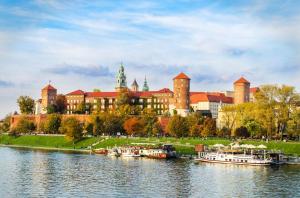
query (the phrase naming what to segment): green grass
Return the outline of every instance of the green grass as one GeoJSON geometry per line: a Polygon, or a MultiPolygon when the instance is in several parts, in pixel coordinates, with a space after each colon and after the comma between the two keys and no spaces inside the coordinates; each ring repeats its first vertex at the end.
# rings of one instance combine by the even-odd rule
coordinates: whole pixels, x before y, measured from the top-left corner
{"type": "MultiPolygon", "coordinates": [[[[170,137],[166,138],[153,138],[155,137],[147,138],[110,138],[106,139],[102,138],[91,137],[89,138],[85,138],[80,141],[76,142],[75,149],[81,149],[86,148],[94,143],[101,142],[93,148],[103,148],[126,145],[133,143],[155,143],[157,144],[170,143],[174,145],[178,153],[185,154],[194,154],[194,145],[199,144],[212,145],[217,143],[227,145],[231,143],[231,141],[227,139],[213,138],[206,139],[196,138],[183,138],[179,139],[170,137]]],[[[26,136],[14,137],[6,135],[0,135],[0,144],[12,145],[34,147],[57,148],[62,149],[73,149],[73,143],[67,140],[62,136],[40,136],[30,135],[26,136]]],[[[257,145],[263,144],[267,146],[268,149],[280,150],[287,154],[293,154],[300,155],[300,142],[281,142],[271,141],[268,143],[262,141],[256,140],[246,140],[241,142],[243,143],[257,145]]]]}

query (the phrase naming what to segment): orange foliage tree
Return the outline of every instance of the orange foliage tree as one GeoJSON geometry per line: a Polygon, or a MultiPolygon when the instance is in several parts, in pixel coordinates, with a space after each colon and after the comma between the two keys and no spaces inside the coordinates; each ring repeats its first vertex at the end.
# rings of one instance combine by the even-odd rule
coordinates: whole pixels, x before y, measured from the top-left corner
{"type": "Polygon", "coordinates": [[[138,117],[133,117],[128,119],[124,122],[123,127],[126,131],[128,135],[144,135],[144,125],[143,121],[137,118],[138,117]]]}

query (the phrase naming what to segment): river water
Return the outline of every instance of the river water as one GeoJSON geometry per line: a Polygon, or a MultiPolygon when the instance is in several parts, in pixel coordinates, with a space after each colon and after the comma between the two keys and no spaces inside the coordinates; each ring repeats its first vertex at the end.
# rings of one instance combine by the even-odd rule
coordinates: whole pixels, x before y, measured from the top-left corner
{"type": "Polygon", "coordinates": [[[262,167],[243,166],[216,164],[196,164],[188,160],[166,160],[119,158],[115,158],[99,155],[79,154],[37,150],[20,149],[0,147],[0,197],[96,197],[210,197],[300,197],[300,166],[262,167]]]}

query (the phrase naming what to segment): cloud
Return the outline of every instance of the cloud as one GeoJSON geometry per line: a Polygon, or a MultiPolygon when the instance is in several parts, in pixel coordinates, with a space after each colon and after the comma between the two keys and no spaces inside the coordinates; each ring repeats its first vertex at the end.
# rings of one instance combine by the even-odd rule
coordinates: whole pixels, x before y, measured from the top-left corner
{"type": "Polygon", "coordinates": [[[99,77],[103,76],[108,77],[113,77],[114,75],[109,69],[108,67],[100,66],[78,66],[65,64],[65,65],[60,66],[52,68],[46,69],[46,71],[51,73],[65,76],[66,75],[71,74],[80,75],[88,77],[99,77]]]}
{"type": "Polygon", "coordinates": [[[5,88],[12,87],[15,85],[11,82],[5,81],[4,80],[0,80],[0,87],[5,88]]]}
{"type": "MultiPolygon", "coordinates": [[[[151,89],[159,89],[163,87],[172,88],[172,78],[180,72],[184,72],[191,77],[193,91],[220,90],[232,89],[232,82],[242,75],[256,85],[267,83],[281,83],[299,86],[300,64],[300,27],[300,7],[297,1],[251,1],[237,1],[233,3],[226,1],[133,1],[91,1],[87,2],[80,0],[69,2],[52,0],[48,1],[37,0],[14,3],[7,1],[0,5],[0,52],[1,78],[5,77],[6,83],[14,82],[9,93],[5,90],[1,94],[8,97],[7,101],[14,101],[15,95],[25,94],[40,98],[40,89],[50,78],[61,94],[77,89],[90,90],[97,87],[103,90],[114,90],[115,75],[119,67],[120,61],[124,63],[129,85],[135,77],[141,85],[146,74],[151,89]],[[29,85],[25,87],[20,85],[29,85]]],[[[6,107],[5,102],[1,102],[0,107],[5,112],[6,107]]]]}

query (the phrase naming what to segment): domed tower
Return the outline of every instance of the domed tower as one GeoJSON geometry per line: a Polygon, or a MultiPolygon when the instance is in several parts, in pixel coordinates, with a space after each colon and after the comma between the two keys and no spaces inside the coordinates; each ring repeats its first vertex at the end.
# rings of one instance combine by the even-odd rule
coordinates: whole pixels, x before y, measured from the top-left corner
{"type": "Polygon", "coordinates": [[[246,78],[241,77],[241,78],[234,82],[234,104],[243,104],[241,103],[249,102],[250,94],[250,82],[245,79],[246,78]]]}
{"type": "Polygon", "coordinates": [[[48,85],[43,88],[41,92],[42,94],[41,93],[42,98],[41,105],[41,113],[47,113],[47,107],[51,105],[55,104],[57,93],[57,89],[55,88],[49,83],[48,85]]]}
{"type": "Polygon", "coordinates": [[[127,85],[126,76],[124,71],[124,67],[122,63],[121,63],[118,73],[116,77],[116,88],[115,86],[116,91],[120,91],[122,89],[127,89],[127,85]]]}
{"type": "Polygon", "coordinates": [[[131,86],[131,91],[135,92],[139,91],[139,86],[136,80],[135,78],[131,86]]]}
{"type": "Polygon", "coordinates": [[[189,112],[190,104],[190,78],[185,74],[181,72],[181,73],[174,78],[173,79],[173,87],[174,91],[173,102],[173,110],[176,110],[178,115],[186,116],[189,112]]]}

